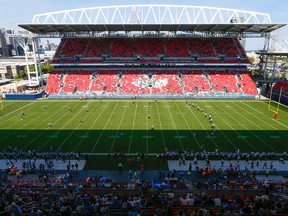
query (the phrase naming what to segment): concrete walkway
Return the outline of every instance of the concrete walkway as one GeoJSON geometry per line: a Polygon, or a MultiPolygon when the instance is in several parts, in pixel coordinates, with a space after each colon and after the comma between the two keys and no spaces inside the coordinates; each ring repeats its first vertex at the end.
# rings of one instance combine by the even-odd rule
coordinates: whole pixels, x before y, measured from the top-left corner
{"type": "MultiPolygon", "coordinates": [[[[23,162],[29,163],[28,162],[30,161],[28,159],[24,160],[20,159],[16,161],[12,159],[10,163],[8,160],[5,160],[1,159],[0,162],[0,169],[4,170],[12,166],[16,167],[21,170],[24,168],[22,166],[23,162]]],[[[67,167],[68,161],[67,159],[64,163],[63,160],[53,160],[54,164],[54,170],[67,170],[67,167]]],[[[85,160],[81,160],[77,161],[77,160],[70,160],[70,164],[76,164],[76,161],[78,164],[78,170],[83,170],[84,166],[85,166],[86,162],[85,160]]],[[[45,169],[47,169],[47,165],[46,165],[44,160],[42,159],[37,159],[35,163],[36,169],[39,169],[39,165],[44,163],[45,169]]],[[[35,160],[30,160],[31,162],[35,160]]]]}
{"type": "MultiPolygon", "coordinates": [[[[194,166],[194,161],[186,161],[184,166],[183,164],[179,165],[179,161],[177,160],[169,160],[168,163],[169,170],[173,170],[174,169],[177,171],[188,171],[189,169],[189,165],[191,162],[192,166],[192,171],[195,171],[197,166],[201,169],[202,168],[206,165],[206,161],[202,160],[197,161],[197,165],[195,165],[194,166]]],[[[256,161],[254,161],[254,168],[251,167],[251,161],[248,161],[248,164],[245,160],[241,160],[239,161],[240,165],[240,169],[242,172],[246,168],[250,171],[254,170],[255,171],[265,171],[268,169],[270,169],[270,165],[271,161],[267,159],[267,166],[265,169],[264,164],[264,160],[263,160],[259,162],[259,166],[256,166],[256,161]]],[[[273,160],[273,168],[270,170],[281,171],[288,171],[288,161],[283,161],[286,163],[284,164],[282,163],[277,160],[273,160]]],[[[210,161],[211,167],[215,167],[218,171],[221,165],[221,160],[212,160],[210,161]]],[[[230,162],[225,160],[222,170],[226,170],[230,168],[230,162]]],[[[234,168],[238,162],[237,160],[230,160],[234,168]]]]}

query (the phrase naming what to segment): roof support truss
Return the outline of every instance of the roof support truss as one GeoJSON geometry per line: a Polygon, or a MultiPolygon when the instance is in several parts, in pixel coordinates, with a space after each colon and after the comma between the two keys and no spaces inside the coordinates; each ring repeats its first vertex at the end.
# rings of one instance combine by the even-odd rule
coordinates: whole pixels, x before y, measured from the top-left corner
{"type": "Polygon", "coordinates": [[[100,7],[86,8],[71,10],[67,10],[41,14],[34,15],[32,22],[34,24],[113,24],[124,24],[131,23],[132,17],[137,17],[136,21],[139,24],[185,24],[226,24],[232,22],[258,24],[271,23],[270,15],[269,14],[233,9],[219,8],[195,6],[183,5],[165,5],[150,4],[146,5],[130,5],[112,6],[100,7]]]}

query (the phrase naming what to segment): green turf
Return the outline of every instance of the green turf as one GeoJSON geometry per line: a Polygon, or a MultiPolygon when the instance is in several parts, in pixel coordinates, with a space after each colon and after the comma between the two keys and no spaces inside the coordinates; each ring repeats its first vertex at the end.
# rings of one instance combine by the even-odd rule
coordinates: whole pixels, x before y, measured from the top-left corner
{"type": "MultiPolygon", "coordinates": [[[[86,152],[96,154],[104,154],[118,152],[130,153],[145,152],[150,154],[173,150],[179,150],[198,151],[204,149],[211,152],[217,149],[221,151],[234,151],[238,148],[242,151],[263,151],[267,152],[274,151],[280,153],[287,151],[288,139],[288,108],[281,106],[278,120],[273,119],[274,113],[268,110],[267,102],[251,100],[190,100],[187,105],[185,100],[157,100],[140,100],[132,102],[132,100],[93,100],[82,101],[76,100],[55,101],[49,100],[40,101],[3,101],[4,109],[0,110],[0,150],[5,150],[9,146],[25,150],[49,151],[51,146],[55,149],[61,147],[62,151],[86,152]],[[216,127],[216,135],[211,137],[211,125],[205,116],[204,112],[212,115],[213,121],[216,127]],[[203,112],[191,107],[191,102],[204,109],[203,112]],[[23,121],[20,116],[22,109],[26,113],[23,121]],[[150,130],[153,124],[156,130],[150,130]],[[47,127],[50,122],[53,127],[47,127]],[[47,110],[44,110],[43,106],[47,106],[47,110]],[[71,113],[67,107],[71,107],[71,113]],[[150,113],[151,118],[147,119],[150,113]],[[82,117],[83,122],[79,121],[82,117]],[[120,137],[121,132],[124,136],[120,137]],[[85,111],[88,106],[88,112],[85,111]]],[[[276,109],[276,103],[271,106],[276,109]]]]}
{"type": "Polygon", "coordinates": [[[83,169],[90,170],[117,170],[119,162],[121,162],[123,166],[123,170],[130,170],[128,169],[136,170],[140,170],[140,166],[143,165],[145,170],[168,170],[168,164],[166,161],[162,160],[157,160],[156,161],[155,156],[146,156],[143,161],[140,157],[140,160],[137,159],[137,156],[127,156],[124,158],[115,157],[113,154],[109,157],[105,156],[89,156],[88,160],[86,161],[85,168],[83,169]],[[132,158],[133,162],[131,160],[132,158]]]}

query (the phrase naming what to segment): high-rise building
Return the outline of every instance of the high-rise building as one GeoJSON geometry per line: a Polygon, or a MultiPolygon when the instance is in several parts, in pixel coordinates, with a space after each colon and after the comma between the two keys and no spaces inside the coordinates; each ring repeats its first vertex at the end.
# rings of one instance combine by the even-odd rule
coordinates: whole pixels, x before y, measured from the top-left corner
{"type": "Polygon", "coordinates": [[[6,39],[6,34],[5,29],[0,29],[0,53],[1,57],[8,57],[9,55],[7,44],[6,39]]]}

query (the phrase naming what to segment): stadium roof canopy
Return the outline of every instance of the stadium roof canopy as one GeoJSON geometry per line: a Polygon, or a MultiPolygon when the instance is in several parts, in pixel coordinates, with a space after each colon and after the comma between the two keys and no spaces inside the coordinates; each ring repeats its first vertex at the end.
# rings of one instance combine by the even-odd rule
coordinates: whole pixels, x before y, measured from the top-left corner
{"type": "Polygon", "coordinates": [[[269,33],[287,24],[282,24],[272,23],[269,14],[233,9],[207,7],[182,5],[131,5],[111,6],[87,8],[54,12],[34,15],[33,19],[31,24],[19,24],[19,26],[35,34],[59,33],[76,32],[134,32],[138,31],[145,32],[149,32],[153,31],[158,32],[222,32],[241,33],[269,33]]]}
{"type": "Polygon", "coordinates": [[[161,25],[151,24],[139,24],[135,25],[131,24],[86,24],[48,24],[20,24],[19,26],[33,33],[38,34],[43,34],[57,32],[57,33],[74,32],[89,32],[93,31],[98,32],[115,32],[119,31],[125,32],[142,31],[146,31],[165,32],[163,31],[177,32],[181,31],[186,32],[192,31],[203,32],[220,32],[243,33],[247,32],[252,33],[269,33],[282,27],[286,24],[236,24],[232,23],[230,24],[165,24],[161,25]]]}
{"type": "Polygon", "coordinates": [[[284,56],[288,57],[288,52],[276,52],[278,51],[274,52],[268,52],[262,51],[264,52],[257,52],[255,53],[260,55],[275,56],[284,56]]]}

